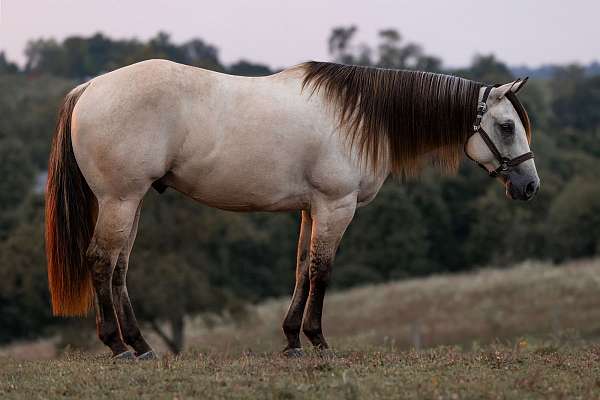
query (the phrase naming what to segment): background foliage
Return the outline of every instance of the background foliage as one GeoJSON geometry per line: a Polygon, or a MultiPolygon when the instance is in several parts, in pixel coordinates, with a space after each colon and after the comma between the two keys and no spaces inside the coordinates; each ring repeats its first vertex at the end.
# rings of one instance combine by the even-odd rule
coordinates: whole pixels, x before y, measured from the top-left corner
{"type": "MultiPolygon", "coordinates": [[[[443,177],[427,172],[419,181],[387,182],[374,203],[358,212],[342,243],[334,273],[334,286],[340,288],[413,276],[466,270],[485,265],[501,266],[528,258],[561,262],[569,259],[595,256],[600,250],[600,187],[596,166],[600,159],[600,76],[591,74],[592,68],[570,66],[545,66],[520,95],[532,118],[534,129],[533,147],[543,187],[535,200],[526,204],[507,201],[500,186],[466,162],[457,176],[443,177]]],[[[43,247],[43,185],[49,145],[60,100],[69,88],[94,76],[134,62],[150,58],[162,58],[232,74],[258,76],[273,73],[268,66],[243,60],[229,66],[221,63],[217,47],[198,39],[175,45],[164,32],[147,41],[111,39],[99,33],[90,37],[70,37],[61,42],[42,39],[30,41],[26,51],[27,64],[21,68],[0,55],[0,244],[0,342],[46,334],[66,324],[50,317],[43,247]]],[[[170,191],[160,196],[153,192],[146,197],[138,239],[132,256],[129,280],[130,293],[140,318],[172,341],[173,350],[182,345],[183,316],[203,311],[224,312],[243,317],[246,304],[268,297],[290,294],[292,285],[299,214],[238,214],[209,209],[170,191]],[[165,322],[171,326],[171,336],[162,331],[165,322]]],[[[396,30],[381,30],[377,46],[354,43],[356,27],[334,28],[328,42],[332,59],[341,62],[395,68],[417,69],[450,73],[489,83],[513,80],[513,70],[492,55],[477,55],[470,66],[456,70],[444,68],[442,60],[425,52],[419,45],[405,42],[396,30]]]]}

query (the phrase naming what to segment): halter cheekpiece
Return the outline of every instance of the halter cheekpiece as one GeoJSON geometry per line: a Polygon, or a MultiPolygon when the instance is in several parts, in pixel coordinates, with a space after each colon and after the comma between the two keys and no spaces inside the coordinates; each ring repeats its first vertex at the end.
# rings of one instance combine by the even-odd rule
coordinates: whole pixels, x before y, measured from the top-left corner
{"type": "Polygon", "coordinates": [[[491,91],[495,86],[486,86],[482,97],[478,104],[476,117],[473,126],[473,131],[469,137],[469,138],[475,134],[478,133],[494,156],[499,163],[499,165],[496,169],[489,171],[483,164],[472,158],[469,155],[466,151],[466,142],[465,145],[465,154],[479,166],[487,171],[490,177],[494,178],[506,173],[518,165],[530,159],[534,159],[534,154],[530,151],[521,155],[511,159],[502,155],[492,140],[482,127],[481,124],[483,117],[487,110],[487,100],[491,91]]]}

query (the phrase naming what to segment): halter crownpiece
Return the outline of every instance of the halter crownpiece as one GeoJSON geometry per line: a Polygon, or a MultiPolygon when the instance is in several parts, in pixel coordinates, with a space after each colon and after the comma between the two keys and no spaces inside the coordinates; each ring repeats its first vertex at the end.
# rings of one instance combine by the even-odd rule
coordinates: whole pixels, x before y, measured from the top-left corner
{"type": "Polygon", "coordinates": [[[492,140],[482,127],[481,124],[483,117],[487,110],[487,100],[492,89],[498,85],[493,86],[486,86],[482,97],[478,104],[476,117],[473,126],[473,131],[469,137],[469,138],[478,132],[484,142],[492,153],[497,161],[499,162],[499,166],[495,169],[490,171],[481,163],[470,156],[466,150],[466,141],[465,144],[465,153],[469,159],[473,161],[479,166],[487,171],[490,177],[494,178],[506,173],[513,168],[527,160],[534,158],[534,154],[530,151],[521,155],[511,159],[502,155],[492,140]]]}

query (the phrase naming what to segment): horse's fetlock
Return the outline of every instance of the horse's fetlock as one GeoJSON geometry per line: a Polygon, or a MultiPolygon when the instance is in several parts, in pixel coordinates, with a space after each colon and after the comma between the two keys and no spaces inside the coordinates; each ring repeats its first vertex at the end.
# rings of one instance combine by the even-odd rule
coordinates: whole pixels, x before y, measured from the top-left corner
{"type": "Polygon", "coordinates": [[[142,340],[142,336],[140,330],[137,328],[124,328],[122,334],[123,334],[123,338],[126,344],[133,346],[137,344],[142,340]]]}
{"type": "Polygon", "coordinates": [[[309,338],[314,338],[319,336],[322,334],[322,330],[320,326],[308,324],[309,325],[305,324],[302,328],[304,334],[309,338]]]}
{"type": "Polygon", "coordinates": [[[98,336],[101,341],[106,345],[110,347],[110,345],[116,342],[121,340],[120,333],[118,329],[111,329],[103,328],[98,331],[98,336]]]}
{"type": "Polygon", "coordinates": [[[301,327],[301,322],[292,321],[284,320],[282,327],[285,334],[288,334],[295,335],[299,334],[301,327]]]}

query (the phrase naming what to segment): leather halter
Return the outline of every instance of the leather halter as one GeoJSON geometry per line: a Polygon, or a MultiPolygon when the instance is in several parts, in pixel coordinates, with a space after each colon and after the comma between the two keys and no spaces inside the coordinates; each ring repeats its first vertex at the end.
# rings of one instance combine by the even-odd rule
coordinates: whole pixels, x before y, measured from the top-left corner
{"type": "Polygon", "coordinates": [[[495,169],[490,171],[481,163],[471,157],[466,150],[467,141],[464,146],[464,150],[467,157],[473,161],[479,166],[487,171],[490,177],[494,178],[507,173],[513,168],[526,161],[534,158],[534,154],[530,151],[511,159],[502,155],[494,143],[481,125],[483,116],[487,110],[487,100],[491,91],[495,86],[486,86],[482,98],[478,103],[476,118],[473,125],[473,131],[469,137],[469,138],[475,134],[478,133],[494,156],[499,163],[499,166],[495,169]]]}

